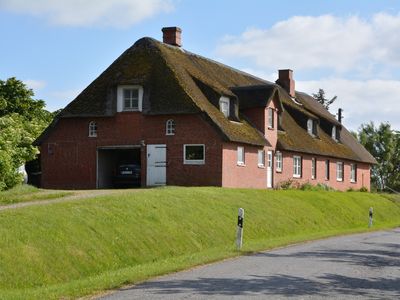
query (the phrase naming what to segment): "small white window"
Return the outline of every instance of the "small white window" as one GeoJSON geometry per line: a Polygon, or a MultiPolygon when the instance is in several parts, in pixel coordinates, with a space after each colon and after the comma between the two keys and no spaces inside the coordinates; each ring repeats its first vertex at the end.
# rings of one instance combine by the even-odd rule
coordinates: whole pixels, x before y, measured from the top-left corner
{"type": "Polygon", "coordinates": [[[89,124],[88,132],[88,136],[91,137],[97,137],[97,126],[96,122],[92,121],[89,124]]]}
{"type": "Polygon", "coordinates": [[[258,150],[258,167],[265,167],[265,151],[263,150],[258,150]]]}
{"type": "Polygon", "coordinates": [[[205,145],[203,144],[185,144],[184,147],[184,164],[191,164],[196,165],[205,164],[205,145]]]}
{"type": "Polygon", "coordinates": [[[173,119],[169,119],[168,121],[167,119],[166,126],[166,135],[175,135],[175,121],[173,119]]]}
{"type": "Polygon", "coordinates": [[[302,161],[301,156],[293,156],[293,177],[298,178],[302,177],[301,176],[302,168],[302,161]]]}
{"type": "Polygon", "coordinates": [[[227,97],[221,97],[219,101],[220,109],[220,110],[224,115],[224,116],[228,118],[230,114],[229,115],[230,109],[230,99],[227,97]]]}
{"type": "Polygon", "coordinates": [[[328,180],[330,179],[330,162],[331,161],[327,160],[325,162],[325,179],[328,180]]]}
{"type": "Polygon", "coordinates": [[[274,127],[274,112],[273,108],[268,108],[268,128],[273,129],[274,127]]]}
{"type": "Polygon", "coordinates": [[[276,152],[276,171],[278,172],[282,172],[282,153],[280,152],[276,152]]]}
{"type": "Polygon", "coordinates": [[[245,164],[245,156],[244,147],[240,146],[238,146],[237,149],[237,165],[244,166],[245,164]]]}
{"type": "Polygon", "coordinates": [[[122,86],[118,86],[117,93],[117,110],[118,112],[127,111],[141,111],[142,109],[143,89],[141,86],[133,85],[120,85],[122,86]]]}
{"type": "Polygon", "coordinates": [[[350,180],[353,184],[354,183],[357,181],[357,164],[351,164],[350,167],[351,165],[350,180]]]}
{"type": "Polygon", "coordinates": [[[337,128],[338,127],[334,126],[332,128],[332,139],[336,141],[338,141],[337,128]]]}
{"type": "Polygon", "coordinates": [[[343,181],[343,162],[337,162],[336,169],[337,177],[337,181],[343,181]]]}
{"type": "Polygon", "coordinates": [[[307,122],[307,131],[311,136],[315,137],[317,134],[317,121],[312,119],[308,119],[307,122]]]}
{"type": "Polygon", "coordinates": [[[316,179],[316,165],[317,163],[316,158],[312,158],[311,163],[311,179],[316,179]]]}

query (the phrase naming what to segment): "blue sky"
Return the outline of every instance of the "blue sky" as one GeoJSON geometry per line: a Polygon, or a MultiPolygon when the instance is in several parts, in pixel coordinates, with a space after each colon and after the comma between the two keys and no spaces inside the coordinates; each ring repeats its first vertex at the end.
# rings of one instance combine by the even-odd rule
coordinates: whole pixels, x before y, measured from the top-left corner
{"type": "Polygon", "coordinates": [[[289,1],[248,1],[132,0],[38,0],[34,1],[14,0],[0,0],[0,80],[14,76],[22,80],[35,91],[36,98],[46,100],[48,110],[54,110],[65,106],[120,55],[138,39],[146,35],[161,40],[161,28],[165,26],[180,26],[183,30],[183,48],[214,59],[272,81],[276,81],[277,69],[293,68],[297,89],[310,93],[317,92],[318,88],[324,88],[329,98],[338,95],[338,100],[332,108],[332,112],[341,106],[344,110],[344,124],[355,131],[361,124],[372,120],[377,123],[387,121],[400,130],[400,1],[383,0],[289,1]]]}

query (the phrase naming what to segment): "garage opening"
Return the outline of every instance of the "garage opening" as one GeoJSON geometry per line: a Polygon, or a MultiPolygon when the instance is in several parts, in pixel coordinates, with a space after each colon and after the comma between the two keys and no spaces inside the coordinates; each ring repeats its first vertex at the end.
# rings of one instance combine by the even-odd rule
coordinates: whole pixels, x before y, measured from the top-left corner
{"type": "Polygon", "coordinates": [[[141,187],[141,151],[140,146],[111,146],[109,147],[102,147],[97,149],[97,187],[101,189],[124,188],[141,187]]]}

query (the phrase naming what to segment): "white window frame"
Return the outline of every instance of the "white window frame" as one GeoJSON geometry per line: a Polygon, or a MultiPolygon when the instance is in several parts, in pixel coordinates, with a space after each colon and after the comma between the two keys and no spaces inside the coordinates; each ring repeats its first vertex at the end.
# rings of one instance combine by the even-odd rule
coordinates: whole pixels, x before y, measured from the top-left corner
{"type": "Polygon", "coordinates": [[[183,147],[183,161],[185,165],[204,165],[205,163],[205,144],[184,144],[183,147]],[[203,159],[201,160],[186,159],[186,147],[188,147],[189,146],[202,146],[203,148],[203,159]]]}
{"type": "Polygon", "coordinates": [[[325,180],[330,180],[330,160],[325,160],[325,180]]]}
{"type": "Polygon", "coordinates": [[[219,102],[220,110],[227,119],[230,115],[230,99],[227,97],[221,96],[219,102]]]}
{"type": "Polygon", "coordinates": [[[337,142],[338,141],[337,136],[337,126],[333,125],[331,135],[332,139],[337,142]]]}
{"type": "Polygon", "coordinates": [[[175,121],[172,119],[170,119],[166,121],[166,135],[175,135],[175,121]]]}
{"type": "Polygon", "coordinates": [[[265,151],[263,150],[258,150],[258,167],[263,168],[265,168],[265,151]]]}
{"type": "Polygon", "coordinates": [[[274,109],[272,108],[268,108],[268,129],[274,129],[274,109]]]}
{"type": "Polygon", "coordinates": [[[302,157],[297,155],[294,155],[293,158],[293,177],[296,178],[301,178],[302,170],[302,157]]]}
{"type": "Polygon", "coordinates": [[[316,179],[317,175],[317,160],[314,156],[311,160],[311,179],[316,179]]]}
{"type": "Polygon", "coordinates": [[[237,165],[240,166],[245,166],[245,150],[243,146],[238,146],[237,149],[237,165]]]}
{"type": "Polygon", "coordinates": [[[139,85],[119,85],[117,89],[117,112],[121,112],[128,111],[128,112],[133,111],[142,111],[143,93],[143,87],[139,85]],[[130,90],[133,89],[137,89],[138,91],[138,108],[131,108],[125,109],[124,104],[124,90],[130,90]]]}
{"type": "Polygon", "coordinates": [[[336,165],[336,177],[337,181],[338,181],[342,182],[344,177],[343,174],[344,176],[344,163],[342,162],[337,162],[336,165]]]}
{"type": "Polygon", "coordinates": [[[276,155],[276,172],[282,172],[283,163],[283,159],[282,152],[278,151],[277,150],[275,157],[276,155]]]}
{"type": "Polygon", "coordinates": [[[353,163],[351,164],[350,165],[350,182],[352,183],[356,183],[357,181],[357,164],[353,163]]]}
{"type": "Polygon", "coordinates": [[[88,137],[97,137],[97,123],[95,121],[91,121],[90,123],[89,121],[88,130],[88,137]]]}

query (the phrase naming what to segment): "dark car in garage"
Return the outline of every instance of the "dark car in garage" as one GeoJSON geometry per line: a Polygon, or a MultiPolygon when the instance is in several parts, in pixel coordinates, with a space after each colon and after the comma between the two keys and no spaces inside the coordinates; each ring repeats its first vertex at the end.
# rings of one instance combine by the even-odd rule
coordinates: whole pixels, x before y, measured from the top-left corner
{"type": "Polygon", "coordinates": [[[139,187],[141,184],[141,169],[140,165],[136,164],[121,164],[117,166],[116,174],[113,179],[113,181],[114,187],[118,188],[122,188],[139,187]]]}

